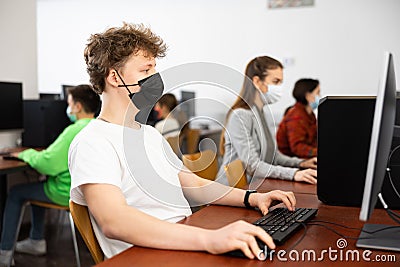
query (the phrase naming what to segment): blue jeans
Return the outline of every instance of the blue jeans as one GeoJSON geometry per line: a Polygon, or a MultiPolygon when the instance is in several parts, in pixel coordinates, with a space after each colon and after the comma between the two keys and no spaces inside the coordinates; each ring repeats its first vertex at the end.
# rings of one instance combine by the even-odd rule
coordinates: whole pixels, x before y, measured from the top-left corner
{"type": "MultiPolygon", "coordinates": [[[[16,239],[16,233],[22,206],[28,200],[34,200],[53,203],[46,195],[44,191],[44,186],[42,182],[38,183],[30,183],[17,185],[11,188],[8,194],[3,217],[3,225],[1,237],[1,250],[12,250],[16,239]]],[[[45,212],[45,208],[32,205],[31,208],[31,215],[32,223],[30,233],[30,238],[36,240],[43,239],[44,226],[45,212]]]]}

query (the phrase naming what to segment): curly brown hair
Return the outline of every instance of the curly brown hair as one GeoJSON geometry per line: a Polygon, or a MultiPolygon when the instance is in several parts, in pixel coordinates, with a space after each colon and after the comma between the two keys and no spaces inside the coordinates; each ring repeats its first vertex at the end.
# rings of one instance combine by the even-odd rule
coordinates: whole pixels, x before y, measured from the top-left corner
{"type": "Polygon", "coordinates": [[[88,39],[89,42],[86,46],[84,52],[84,56],[87,66],[87,71],[90,77],[90,81],[93,86],[94,91],[99,94],[103,93],[105,85],[105,79],[109,73],[109,69],[116,69],[121,67],[124,65],[131,55],[141,51],[156,58],[164,57],[166,53],[167,48],[163,40],[142,24],[129,24],[124,22],[122,27],[112,27],[102,33],[94,34],[88,39]]]}

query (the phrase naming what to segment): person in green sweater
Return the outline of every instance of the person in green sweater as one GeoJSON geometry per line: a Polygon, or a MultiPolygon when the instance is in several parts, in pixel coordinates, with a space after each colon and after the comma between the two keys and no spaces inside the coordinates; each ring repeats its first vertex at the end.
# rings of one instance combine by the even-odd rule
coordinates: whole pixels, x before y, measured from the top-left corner
{"type": "MultiPolygon", "coordinates": [[[[11,188],[8,195],[4,212],[1,239],[0,266],[12,257],[18,222],[23,204],[28,200],[35,200],[52,203],[64,206],[68,206],[69,202],[71,177],[68,168],[68,152],[70,144],[74,138],[94,117],[100,106],[100,98],[89,85],[79,85],[68,90],[68,105],[67,114],[73,123],[65,129],[51,145],[47,149],[40,151],[29,149],[19,153],[13,153],[13,155],[23,160],[40,173],[48,177],[46,181],[33,183],[21,184],[11,188]]],[[[42,255],[46,254],[46,242],[43,237],[45,213],[45,209],[37,206],[31,206],[32,212],[32,224],[29,238],[16,243],[15,249],[17,252],[28,253],[34,255],[42,255]]]]}

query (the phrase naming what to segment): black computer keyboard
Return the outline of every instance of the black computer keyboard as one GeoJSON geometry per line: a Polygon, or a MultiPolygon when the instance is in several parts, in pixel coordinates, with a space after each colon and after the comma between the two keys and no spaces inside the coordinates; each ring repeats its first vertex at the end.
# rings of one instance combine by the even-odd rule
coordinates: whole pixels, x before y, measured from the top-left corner
{"type": "Polygon", "coordinates": [[[276,245],[281,245],[301,227],[301,223],[305,223],[314,217],[319,209],[307,208],[296,208],[295,211],[290,211],[286,208],[277,208],[269,212],[267,215],[266,215],[254,222],[253,224],[261,227],[272,237],[276,245]]]}
{"type": "Polygon", "coordinates": [[[5,160],[7,160],[22,161],[23,161],[23,160],[17,157],[9,155],[5,155],[1,157],[5,160]]]}
{"type": "MultiPolygon", "coordinates": [[[[318,209],[308,208],[296,208],[295,211],[290,211],[286,208],[275,208],[266,215],[257,220],[253,224],[261,227],[272,237],[276,245],[281,245],[300,228],[302,223],[305,223],[313,218],[317,214],[318,209]]],[[[266,254],[264,258],[265,259],[269,257],[269,250],[262,241],[256,239],[259,247],[266,254]]],[[[241,250],[235,250],[226,253],[226,255],[238,257],[246,257],[241,250]]]]}

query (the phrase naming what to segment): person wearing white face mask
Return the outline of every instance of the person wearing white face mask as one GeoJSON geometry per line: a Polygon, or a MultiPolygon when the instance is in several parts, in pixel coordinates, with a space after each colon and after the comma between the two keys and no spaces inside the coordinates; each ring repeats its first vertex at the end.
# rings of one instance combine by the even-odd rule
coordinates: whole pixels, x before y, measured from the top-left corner
{"type": "Polygon", "coordinates": [[[216,180],[221,183],[228,184],[224,169],[227,164],[237,159],[242,161],[246,171],[247,181],[249,184],[254,183],[259,184],[258,180],[266,178],[275,178],[316,184],[317,171],[316,170],[316,158],[306,160],[295,157],[289,157],[279,152],[277,148],[273,129],[270,129],[267,122],[267,118],[272,119],[268,114],[264,114],[264,110],[268,110],[268,105],[277,102],[281,95],[282,91],[279,87],[283,79],[283,66],[279,61],[267,56],[263,56],[252,59],[248,64],[245,73],[245,77],[241,91],[237,99],[227,114],[226,127],[221,136],[220,151],[223,156],[223,161],[216,180]]]}
{"type": "Polygon", "coordinates": [[[315,115],[313,111],[317,108],[319,103],[320,87],[318,80],[310,79],[300,79],[295,84],[292,95],[296,100],[295,105],[288,109],[283,118],[279,126],[277,133],[277,142],[279,150],[284,154],[290,156],[295,156],[303,158],[309,158],[317,156],[317,127],[315,115]]]}

